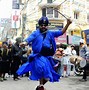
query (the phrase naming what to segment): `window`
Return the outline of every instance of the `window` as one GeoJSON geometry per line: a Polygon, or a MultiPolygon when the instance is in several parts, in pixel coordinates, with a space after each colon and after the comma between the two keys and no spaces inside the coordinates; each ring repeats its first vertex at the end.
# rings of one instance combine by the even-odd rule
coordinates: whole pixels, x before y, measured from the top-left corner
{"type": "Polygon", "coordinates": [[[89,13],[87,16],[87,20],[89,23],[89,13]]]}
{"type": "Polygon", "coordinates": [[[57,13],[58,9],[56,8],[55,8],[57,11],[54,10],[54,17],[57,18],[58,18],[58,11],[57,13]]]}
{"type": "Polygon", "coordinates": [[[47,3],[52,3],[52,0],[47,0],[47,3]]]}
{"type": "MultiPolygon", "coordinates": [[[[48,7],[50,8],[43,8],[42,11],[42,16],[47,16],[49,18],[58,18],[58,12],[53,9],[53,7],[48,7]]],[[[56,10],[58,10],[57,8],[56,10]]]]}
{"type": "Polygon", "coordinates": [[[47,8],[47,14],[53,14],[53,8],[51,7],[52,8],[47,8]]]}
{"type": "Polygon", "coordinates": [[[42,11],[42,16],[46,16],[46,8],[43,8],[42,11]]]}
{"type": "Polygon", "coordinates": [[[75,10],[74,14],[74,18],[77,19],[79,18],[79,12],[76,12],[75,10]]]}

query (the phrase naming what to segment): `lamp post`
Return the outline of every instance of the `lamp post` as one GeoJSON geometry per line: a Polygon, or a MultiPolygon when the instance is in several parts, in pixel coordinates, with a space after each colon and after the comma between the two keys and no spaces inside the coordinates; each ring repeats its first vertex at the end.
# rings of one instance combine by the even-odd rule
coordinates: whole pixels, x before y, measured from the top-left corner
{"type": "Polygon", "coordinates": [[[26,18],[26,14],[23,14],[22,17],[22,42],[24,38],[24,36],[25,26],[26,18]]]}

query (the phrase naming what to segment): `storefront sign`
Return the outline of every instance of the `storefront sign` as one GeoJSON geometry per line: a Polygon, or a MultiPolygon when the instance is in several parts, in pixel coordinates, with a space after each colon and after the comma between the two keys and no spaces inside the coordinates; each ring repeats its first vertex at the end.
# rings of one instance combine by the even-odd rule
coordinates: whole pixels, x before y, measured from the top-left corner
{"type": "Polygon", "coordinates": [[[57,37],[59,38],[55,38],[57,44],[58,43],[67,43],[67,39],[66,36],[67,38],[66,33],[62,34],[64,35],[57,37]]]}
{"type": "Polygon", "coordinates": [[[74,36],[70,36],[69,39],[69,44],[74,44],[79,45],[79,42],[81,38],[80,36],[72,35],[74,36]]]}

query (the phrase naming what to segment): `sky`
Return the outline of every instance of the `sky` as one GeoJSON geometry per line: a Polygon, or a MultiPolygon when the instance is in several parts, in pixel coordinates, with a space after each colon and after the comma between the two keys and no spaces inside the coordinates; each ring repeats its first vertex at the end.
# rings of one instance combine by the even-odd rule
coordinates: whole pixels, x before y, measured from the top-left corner
{"type": "Polygon", "coordinates": [[[12,0],[0,0],[0,18],[9,18],[11,16],[12,6],[12,0]]]}

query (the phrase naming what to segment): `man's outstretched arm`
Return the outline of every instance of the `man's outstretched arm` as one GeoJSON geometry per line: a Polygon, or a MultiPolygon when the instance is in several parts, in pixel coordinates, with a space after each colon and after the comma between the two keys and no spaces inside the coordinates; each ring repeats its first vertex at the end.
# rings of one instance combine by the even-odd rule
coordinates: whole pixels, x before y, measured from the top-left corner
{"type": "Polygon", "coordinates": [[[62,30],[63,33],[65,33],[69,26],[72,22],[72,20],[68,19],[67,18],[67,23],[63,29],[62,30]]]}

